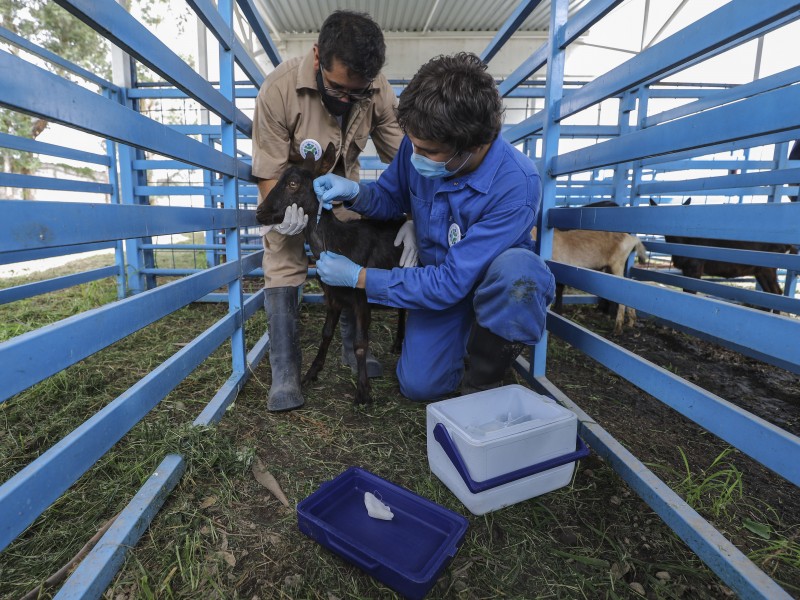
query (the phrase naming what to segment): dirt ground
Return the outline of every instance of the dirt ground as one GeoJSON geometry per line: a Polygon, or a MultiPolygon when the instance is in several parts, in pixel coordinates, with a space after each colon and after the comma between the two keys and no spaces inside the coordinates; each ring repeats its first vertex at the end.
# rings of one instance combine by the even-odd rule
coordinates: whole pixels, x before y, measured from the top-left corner
{"type": "MultiPolygon", "coordinates": [[[[386,376],[373,382],[374,404],[361,409],[351,407],[355,381],[338,360],[338,333],[320,381],[305,387],[306,406],[302,410],[276,415],[264,410],[270,375],[265,359],[237,401],[236,414],[222,420],[221,432],[242,440],[255,440],[256,451],[283,486],[292,506],[351,465],[359,465],[470,518],[467,541],[428,597],[437,598],[731,598],[734,594],[711,573],[601,459],[593,455],[581,462],[571,486],[483,517],[472,516],[428,471],[425,449],[425,407],[401,398],[394,373],[397,356],[391,353],[393,315],[383,310],[374,316],[372,341],[386,368],[386,376]]],[[[693,506],[792,594],[800,598],[800,490],[554,337],[551,342],[548,378],[683,496],[698,493],[693,506]]],[[[238,597],[339,598],[393,597],[384,587],[297,533],[294,509],[283,509],[247,475],[234,485],[242,492],[225,506],[207,508],[213,519],[228,531],[246,531],[229,549],[238,555],[236,587],[238,597]]],[[[792,433],[800,435],[800,377],[645,320],[613,337],[613,319],[592,306],[566,307],[568,317],[792,433]]],[[[305,368],[310,364],[317,346],[323,311],[319,307],[304,307],[301,317],[305,368]]],[[[505,383],[523,382],[517,374],[509,372],[505,383]]]]}
{"type": "MultiPolygon", "coordinates": [[[[800,435],[800,376],[647,320],[641,320],[618,336],[611,335],[610,318],[591,306],[569,308],[565,314],[588,328],[601,333],[621,346],[781,428],[795,435],[800,435]]],[[[690,465],[707,465],[726,448],[726,444],[667,406],[571,350],[564,359],[549,362],[548,377],[637,456],[647,463],[680,465],[679,447],[686,453],[690,465]]],[[[785,523],[800,524],[800,490],[746,456],[736,452],[731,455],[731,462],[743,472],[746,493],[759,497],[781,513],[785,523]]]]}

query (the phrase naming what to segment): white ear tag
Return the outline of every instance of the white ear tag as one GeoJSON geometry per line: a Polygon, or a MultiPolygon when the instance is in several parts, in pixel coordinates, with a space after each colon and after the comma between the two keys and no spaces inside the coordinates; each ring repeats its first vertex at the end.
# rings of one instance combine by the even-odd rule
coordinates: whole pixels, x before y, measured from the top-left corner
{"type": "Polygon", "coordinates": [[[365,505],[369,516],[373,518],[384,520],[392,520],[394,516],[390,508],[379,500],[375,495],[370,492],[366,492],[364,498],[365,505]]]}

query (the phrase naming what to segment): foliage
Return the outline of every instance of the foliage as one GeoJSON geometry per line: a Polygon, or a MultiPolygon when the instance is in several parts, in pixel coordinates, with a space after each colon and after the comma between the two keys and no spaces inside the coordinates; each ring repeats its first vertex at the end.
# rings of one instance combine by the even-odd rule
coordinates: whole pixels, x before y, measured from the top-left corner
{"type": "MultiPolygon", "coordinates": [[[[55,3],[47,0],[0,0],[0,25],[15,34],[105,79],[111,79],[110,45],[107,40],[55,3]]],[[[48,121],[5,108],[0,108],[0,132],[35,140],[47,127],[48,121]]],[[[34,173],[40,164],[35,154],[0,147],[3,172],[27,174],[34,173]]],[[[128,0],[125,4],[126,9],[131,10],[144,23],[154,25],[161,21],[160,13],[170,0],[128,0]]],[[[76,82],[78,77],[57,64],[48,64],[48,70],[76,82]]],[[[16,55],[20,55],[21,49],[11,44],[0,41],[0,48],[16,55]]]]}

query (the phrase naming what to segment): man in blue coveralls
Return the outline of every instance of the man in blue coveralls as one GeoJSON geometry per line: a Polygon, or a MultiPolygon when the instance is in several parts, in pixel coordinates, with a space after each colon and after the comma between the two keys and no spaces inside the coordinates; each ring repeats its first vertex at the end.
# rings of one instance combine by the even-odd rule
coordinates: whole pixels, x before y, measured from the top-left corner
{"type": "Polygon", "coordinates": [[[397,372],[402,394],[412,400],[434,400],[458,390],[475,391],[498,386],[523,344],[534,345],[543,333],[547,307],[553,300],[555,280],[544,262],[535,253],[531,233],[541,202],[541,180],[532,161],[500,137],[503,108],[499,93],[483,62],[471,52],[434,58],[420,68],[400,97],[397,120],[406,135],[392,163],[376,182],[362,185],[329,173],[314,181],[315,191],[326,209],[335,201],[369,218],[387,220],[413,214],[421,267],[389,270],[360,267],[344,256],[324,251],[316,265],[320,278],[328,285],[364,288],[370,302],[409,309],[405,338],[397,372]],[[470,364],[465,374],[464,357],[470,364]]]}

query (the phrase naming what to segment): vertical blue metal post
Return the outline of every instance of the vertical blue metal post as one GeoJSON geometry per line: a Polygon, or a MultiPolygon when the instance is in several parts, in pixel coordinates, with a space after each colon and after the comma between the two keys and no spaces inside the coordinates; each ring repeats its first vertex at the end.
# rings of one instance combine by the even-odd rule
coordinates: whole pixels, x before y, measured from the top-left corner
{"type": "MultiPolygon", "coordinates": [[[[540,225],[537,238],[537,243],[541,257],[546,260],[552,258],[553,230],[545,226],[547,211],[555,207],[557,187],[557,180],[550,170],[551,159],[558,155],[560,131],[559,112],[560,103],[563,96],[563,87],[565,60],[565,50],[561,47],[564,39],[564,29],[568,15],[568,0],[554,0],[551,4],[550,35],[547,66],[547,79],[545,89],[545,105],[546,115],[543,126],[542,167],[540,175],[543,183],[540,225]]],[[[531,374],[535,377],[545,376],[548,335],[546,329],[542,338],[532,351],[531,374]]]]}
{"type": "MultiPolygon", "coordinates": [[[[246,352],[244,334],[243,301],[242,286],[240,234],[238,226],[227,228],[225,241],[227,262],[236,262],[240,264],[239,277],[228,285],[228,295],[229,313],[235,313],[241,316],[231,337],[232,355],[232,369],[234,373],[246,373],[246,352]]],[[[220,75],[220,92],[235,105],[236,94],[234,53],[220,45],[219,55],[220,75]]],[[[238,210],[238,176],[222,175],[224,208],[238,210]]],[[[237,133],[235,123],[223,120],[221,124],[221,133],[222,151],[229,156],[236,157],[236,143],[237,133]]],[[[233,0],[219,0],[218,9],[225,23],[233,30],[233,0]]]]}

